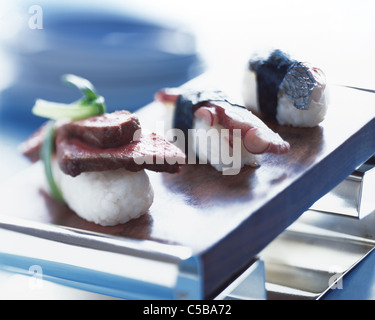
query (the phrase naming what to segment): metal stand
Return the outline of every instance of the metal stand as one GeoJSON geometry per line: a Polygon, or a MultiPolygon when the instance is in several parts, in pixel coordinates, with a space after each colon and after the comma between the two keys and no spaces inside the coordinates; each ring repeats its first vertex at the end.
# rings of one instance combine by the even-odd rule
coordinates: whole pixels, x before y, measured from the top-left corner
{"type": "Polygon", "coordinates": [[[345,275],[370,253],[375,247],[375,162],[373,157],[330,192],[319,200],[294,223],[265,248],[258,256],[257,265],[250,267],[245,278],[240,279],[237,288],[226,290],[227,299],[309,299],[320,299],[329,290],[342,289],[345,275]],[[264,281],[264,285],[260,285],[261,281],[264,281]]]}
{"type": "Polygon", "coordinates": [[[344,215],[360,219],[364,218],[368,215],[375,211],[375,156],[369,159],[369,160],[359,167],[346,179],[331,191],[315,203],[311,208],[313,210],[344,215]]]}

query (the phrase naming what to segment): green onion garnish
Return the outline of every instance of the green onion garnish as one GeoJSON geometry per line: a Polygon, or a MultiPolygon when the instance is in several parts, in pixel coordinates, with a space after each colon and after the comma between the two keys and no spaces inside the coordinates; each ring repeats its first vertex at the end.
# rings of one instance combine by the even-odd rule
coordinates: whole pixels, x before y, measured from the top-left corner
{"type": "Polygon", "coordinates": [[[41,99],[37,99],[32,111],[34,115],[55,120],[62,119],[78,120],[103,114],[107,111],[106,110],[103,97],[96,94],[93,86],[88,80],[74,75],[69,74],[62,77],[64,82],[74,86],[83,92],[84,97],[75,102],[68,104],[48,101],[41,99]]]}
{"type": "Polygon", "coordinates": [[[103,114],[105,110],[104,108],[104,100],[101,96],[95,100],[88,103],[85,101],[81,101],[70,104],[66,104],[62,103],[47,101],[42,99],[37,99],[35,104],[32,110],[33,113],[38,116],[55,120],[63,119],[78,120],[98,115],[103,114]]]}
{"type": "Polygon", "coordinates": [[[44,169],[49,187],[52,195],[54,198],[61,202],[65,202],[64,201],[62,194],[60,190],[57,186],[53,176],[52,163],[52,159],[54,148],[55,126],[55,121],[51,121],[47,123],[44,134],[44,139],[41,147],[40,156],[42,161],[44,165],[44,169]]]}
{"type": "Polygon", "coordinates": [[[91,101],[96,100],[98,97],[92,84],[87,80],[78,76],[70,74],[67,74],[62,76],[62,81],[68,84],[76,87],[80,90],[82,91],[86,98],[86,100],[91,101]]]}
{"type": "Polygon", "coordinates": [[[52,196],[58,200],[64,202],[63,196],[56,183],[53,176],[52,163],[52,157],[54,152],[55,138],[55,120],[63,119],[78,120],[100,115],[106,112],[103,96],[97,95],[93,86],[88,80],[71,74],[67,74],[62,77],[63,82],[72,85],[82,91],[84,96],[82,98],[75,102],[68,104],[37,99],[32,111],[35,115],[46,118],[53,119],[46,125],[45,134],[41,149],[40,156],[44,164],[45,172],[52,196]]]}

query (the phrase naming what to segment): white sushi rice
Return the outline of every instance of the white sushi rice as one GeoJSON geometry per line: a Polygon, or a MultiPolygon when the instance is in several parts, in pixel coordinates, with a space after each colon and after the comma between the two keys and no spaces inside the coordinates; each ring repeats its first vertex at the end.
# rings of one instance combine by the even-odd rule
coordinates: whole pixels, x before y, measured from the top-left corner
{"type": "Polygon", "coordinates": [[[257,89],[257,76],[255,72],[246,68],[243,78],[242,95],[244,103],[247,109],[250,110],[255,113],[259,113],[260,112],[259,107],[257,89]]]}
{"type": "Polygon", "coordinates": [[[278,97],[278,101],[277,112],[276,118],[279,124],[284,125],[290,125],[296,127],[315,127],[324,120],[327,111],[326,92],[325,90],[319,101],[311,100],[308,110],[302,110],[298,109],[294,106],[293,101],[279,91],[278,97]]]}
{"type": "Polygon", "coordinates": [[[224,127],[218,124],[211,126],[203,119],[196,118],[193,125],[192,136],[188,138],[191,143],[191,148],[199,159],[200,163],[208,163],[218,171],[222,172],[227,175],[232,175],[237,174],[242,167],[246,165],[254,166],[259,166],[261,159],[261,155],[256,155],[248,152],[239,137],[236,143],[240,143],[239,147],[234,149],[230,146],[229,141],[222,137],[224,127]],[[203,138],[208,137],[202,144],[198,136],[201,129],[203,133],[203,138]],[[218,135],[209,135],[210,130],[217,131],[218,135]],[[208,133],[205,136],[204,132],[208,133]]]}
{"type": "MultiPolygon", "coordinates": [[[[326,88],[318,101],[311,100],[308,110],[301,110],[296,108],[291,100],[280,91],[279,90],[276,118],[279,124],[284,125],[290,125],[296,127],[312,127],[316,126],[323,121],[327,112],[327,108],[328,104],[327,99],[327,90],[326,88]]],[[[248,69],[246,69],[244,73],[242,92],[244,103],[247,109],[255,113],[260,113],[257,91],[257,76],[255,72],[248,69]]]]}
{"type": "Polygon", "coordinates": [[[78,215],[82,218],[91,222],[104,226],[111,226],[124,223],[132,219],[139,217],[148,211],[153,202],[154,193],[148,177],[145,171],[131,172],[124,169],[112,170],[101,172],[92,172],[82,173],[75,177],[64,174],[55,162],[54,169],[54,175],[56,183],[60,189],[64,199],[69,207],[78,215]]]}

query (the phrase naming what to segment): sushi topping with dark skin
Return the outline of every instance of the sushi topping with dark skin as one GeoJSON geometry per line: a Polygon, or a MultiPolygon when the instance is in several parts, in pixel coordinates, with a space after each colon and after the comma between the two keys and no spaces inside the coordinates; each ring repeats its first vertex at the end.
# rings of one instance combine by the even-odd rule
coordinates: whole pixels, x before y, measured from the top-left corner
{"type": "Polygon", "coordinates": [[[280,50],[274,50],[267,59],[252,59],[249,63],[249,69],[255,72],[257,76],[257,91],[260,111],[267,116],[274,118],[276,117],[278,101],[278,95],[281,90],[293,103],[296,108],[300,110],[308,110],[311,99],[318,101],[321,93],[325,86],[325,77],[323,73],[320,69],[313,67],[306,63],[293,60],[286,54],[280,50]]]}
{"type": "Polygon", "coordinates": [[[290,148],[289,143],[285,141],[277,134],[270,129],[257,117],[241,105],[230,102],[227,96],[222,91],[203,91],[185,90],[187,91],[166,88],[155,93],[155,100],[164,103],[173,103],[175,107],[173,128],[181,129],[184,133],[189,129],[193,129],[193,118],[204,119],[211,126],[218,124],[229,130],[231,134],[234,129],[240,129],[243,144],[247,151],[254,154],[270,153],[281,154],[288,152],[290,148]]]}

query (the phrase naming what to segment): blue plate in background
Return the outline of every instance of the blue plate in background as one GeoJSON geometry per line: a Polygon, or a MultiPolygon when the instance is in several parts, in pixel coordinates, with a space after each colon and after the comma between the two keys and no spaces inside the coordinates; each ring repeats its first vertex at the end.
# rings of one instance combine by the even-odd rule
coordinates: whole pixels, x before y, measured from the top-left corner
{"type": "Polygon", "coordinates": [[[61,83],[61,76],[69,72],[88,79],[93,83],[99,93],[105,97],[108,111],[119,109],[135,110],[152,101],[154,93],[160,88],[170,86],[178,86],[202,72],[202,63],[197,52],[194,34],[129,13],[125,10],[103,10],[99,7],[72,7],[56,2],[46,3],[41,6],[43,10],[43,29],[29,29],[27,21],[31,15],[25,15],[23,26],[17,36],[8,43],[5,49],[11,56],[16,69],[14,81],[1,92],[1,121],[25,123],[27,127],[35,127],[44,121],[32,115],[30,111],[37,98],[62,102],[71,102],[80,97],[80,93],[61,83]]]}

